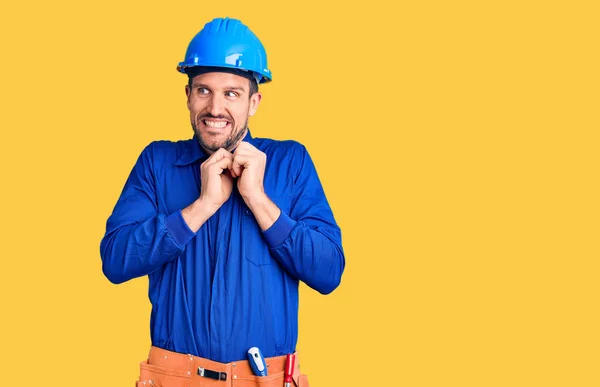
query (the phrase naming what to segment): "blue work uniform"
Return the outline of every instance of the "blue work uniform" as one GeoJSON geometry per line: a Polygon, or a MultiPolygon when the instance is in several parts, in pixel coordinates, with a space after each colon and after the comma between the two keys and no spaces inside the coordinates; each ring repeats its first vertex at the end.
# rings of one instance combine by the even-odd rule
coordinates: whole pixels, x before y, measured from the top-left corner
{"type": "Polygon", "coordinates": [[[232,195],[213,216],[195,233],[190,230],[180,212],[198,198],[201,190],[200,166],[208,157],[195,138],[184,141],[154,141],[142,151],[107,222],[106,232],[100,246],[104,274],[114,284],[145,275],[149,275],[149,296],[152,306],[150,328],[152,345],[168,350],[198,356],[225,363],[245,359],[247,349],[258,346],[265,357],[284,355],[295,351],[298,334],[298,286],[300,281],[323,294],[329,294],[339,285],[345,264],[340,231],[326,198],[314,165],[305,147],[299,142],[252,138],[249,131],[243,139],[267,155],[264,183],[265,194],[282,210],[280,216],[269,229],[262,231],[234,185],[232,195]]]}

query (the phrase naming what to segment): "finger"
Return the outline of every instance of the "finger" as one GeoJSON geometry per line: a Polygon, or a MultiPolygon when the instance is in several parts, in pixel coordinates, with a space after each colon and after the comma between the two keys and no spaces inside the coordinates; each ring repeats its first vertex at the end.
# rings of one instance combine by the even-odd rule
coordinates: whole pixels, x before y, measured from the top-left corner
{"type": "Polygon", "coordinates": [[[236,154],[232,162],[232,169],[235,175],[237,176],[241,176],[242,172],[249,164],[249,160],[250,158],[248,156],[244,155],[236,154]]]}
{"type": "Polygon", "coordinates": [[[250,145],[251,147],[251,144],[246,141],[243,141],[239,143],[236,149],[236,151],[240,149],[244,149],[248,147],[250,145]]]}
{"type": "Polygon", "coordinates": [[[233,166],[232,164],[232,167],[228,170],[230,171],[230,175],[235,178],[239,177],[240,176],[235,170],[234,172],[233,166]]]}
{"type": "Polygon", "coordinates": [[[240,149],[251,151],[258,151],[258,150],[255,146],[250,143],[246,141],[243,141],[239,144],[238,149],[242,148],[240,149]]]}
{"type": "Polygon", "coordinates": [[[206,160],[201,164],[201,168],[203,169],[207,169],[208,168],[212,165],[224,159],[233,160],[233,154],[224,149],[220,149],[215,152],[206,160]]]}
{"type": "Polygon", "coordinates": [[[242,142],[235,150],[233,153],[234,159],[236,155],[250,155],[254,153],[254,152],[258,150],[250,144],[246,142],[242,142]]]}
{"type": "Polygon", "coordinates": [[[231,169],[227,168],[229,169],[224,169],[222,173],[224,175],[231,177],[231,178],[235,178],[235,176],[233,176],[231,169]]]}
{"type": "Polygon", "coordinates": [[[266,154],[260,150],[254,147],[252,144],[246,143],[246,145],[237,148],[233,154],[234,159],[237,157],[246,157],[252,159],[256,159],[257,161],[262,160],[266,160],[266,154]]]}
{"type": "Polygon", "coordinates": [[[220,148],[215,152],[208,158],[207,163],[210,159],[210,162],[208,163],[212,163],[217,162],[223,159],[228,159],[233,160],[233,154],[223,148],[220,148]]]}
{"type": "Polygon", "coordinates": [[[212,169],[217,173],[219,174],[223,173],[223,170],[226,170],[232,168],[232,165],[233,161],[226,157],[213,163],[210,167],[212,169]]]}

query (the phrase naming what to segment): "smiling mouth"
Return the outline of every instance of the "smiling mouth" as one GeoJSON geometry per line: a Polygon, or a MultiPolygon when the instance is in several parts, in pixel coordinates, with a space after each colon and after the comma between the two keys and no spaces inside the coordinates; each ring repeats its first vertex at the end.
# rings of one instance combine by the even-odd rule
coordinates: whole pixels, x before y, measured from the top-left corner
{"type": "Polygon", "coordinates": [[[226,127],[230,123],[227,121],[218,121],[206,119],[205,119],[201,121],[206,127],[216,129],[222,129],[226,127]]]}

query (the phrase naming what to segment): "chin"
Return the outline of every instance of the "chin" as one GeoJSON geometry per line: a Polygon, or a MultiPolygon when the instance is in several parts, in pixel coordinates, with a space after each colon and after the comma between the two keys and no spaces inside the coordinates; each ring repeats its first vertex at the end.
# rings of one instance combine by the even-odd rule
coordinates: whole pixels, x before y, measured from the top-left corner
{"type": "Polygon", "coordinates": [[[219,149],[224,147],[226,140],[218,141],[207,141],[203,138],[201,136],[201,139],[200,144],[206,149],[211,151],[215,151],[219,149]]]}

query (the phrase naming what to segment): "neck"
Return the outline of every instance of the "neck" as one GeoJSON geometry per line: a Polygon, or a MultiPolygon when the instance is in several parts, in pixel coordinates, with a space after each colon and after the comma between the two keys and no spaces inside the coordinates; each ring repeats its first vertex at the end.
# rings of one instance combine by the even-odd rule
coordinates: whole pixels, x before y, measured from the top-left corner
{"type": "MultiPolygon", "coordinates": [[[[224,148],[229,152],[233,152],[239,145],[246,136],[246,135],[248,131],[248,127],[247,126],[244,130],[240,131],[237,135],[226,142],[224,148]]],[[[206,154],[211,155],[215,152],[217,151],[215,150],[208,149],[201,144],[200,145],[202,149],[203,149],[206,154]]]]}

